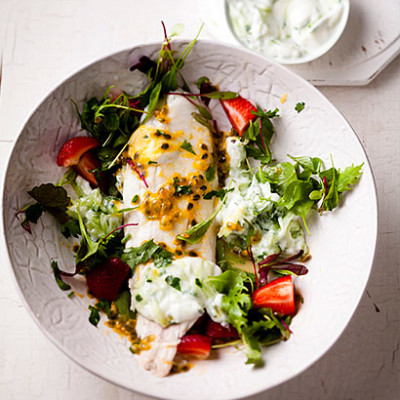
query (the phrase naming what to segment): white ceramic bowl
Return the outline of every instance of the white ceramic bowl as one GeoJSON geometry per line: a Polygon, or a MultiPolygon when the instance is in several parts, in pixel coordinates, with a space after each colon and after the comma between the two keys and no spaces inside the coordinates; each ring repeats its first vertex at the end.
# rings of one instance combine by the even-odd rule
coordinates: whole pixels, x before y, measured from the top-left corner
{"type": "MultiPolygon", "coordinates": [[[[288,380],[308,367],[328,350],[343,331],[357,306],[367,282],[373,260],[377,231],[377,202],[372,173],[364,151],[357,137],[343,117],[318,90],[286,69],[250,52],[212,42],[199,41],[186,62],[183,72],[188,82],[193,82],[200,76],[206,75],[222,89],[238,91],[263,107],[280,108],[282,117],[276,121],[277,132],[273,147],[275,158],[284,159],[286,154],[320,156],[329,166],[331,154],[337,168],[364,162],[364,174],[358,186],[344,197],[342,207],[319,218],[313,216],[308,223],[313,235],[307,239],[313,256],[308,265],[310,273],[297,281],[297,286],[305,300],[291,327],[294,333],[289,341],[268,348],[264,350],[265,367],[256,369],[246,364],[242,351],[230,348],[222,350],[210,360],[200,362],[188,372],[160,379],[139,368],[126,343],[101,323],[97,329],[88,322],[88,307],[93,301],[86,296],[69,298],[57,286],[50,268],[50,259],[63,260],[64,265],[73,265],[72,253],[60,237],[59,230],[52,218],[45,215],[34,227],[32,236],[22,230],[14,214],[31,201],[26,191],[41,183],[57,181],[64,172],[55,165],[56,154],[66,139],[80,132],[80,125],[70,99],[74,99],[80,107],[90,96],[101,96],[108,85],[114,84],[131,92],[145,84],[137,72],[129,72],[129,68],[142,54],[156,58],[160,44],[143,45],[109,56],[81,70],[54,89],[33,113],[15,144],[5,177],[3,196],[3,218],[5,239],[18,289],[31,316],[47,336],[65,353],[84,368],[114,383],[135,391],[158,397],[177,400],[235,399],[262,391],[288,380]],[[305,101],[306,108],[299,114],[294,110],[295,103],[305,101]],[[287,101],[281,105],[280,98],[287,92],[287,101]]],[[[214,112],[222,127],[228,122],[217,104],[214,112]]],[[[85,293],[85,284],[76,281],[72,284],[77,292],[85,293]]],[[[175,42],[174,49],[182,49],[186,42],[175,42]]]]}
{"type": "MultiPolygon", "coordinates": [[[[205,24],[206,30],[216,39],[235,45],[239,45],[245,48],[252,49],[246,43],[237,36],[231,26],[228,11],[228,7],[225,0],[198,0],[198,7],[200,15],[205,24]]],[[[320,46],[306,53],[300,57],[289,58],[275,57],[270,54],[259,52],[266,58],[284,65],[291,65],[302,64],[313,61],[327,53],[337,42],[340,38],[346,26],[348,20],[350,8],[350,4],[349,0],[342,0],[343,7],[343,11],[335,28],[327,41],[320,46]]]]}

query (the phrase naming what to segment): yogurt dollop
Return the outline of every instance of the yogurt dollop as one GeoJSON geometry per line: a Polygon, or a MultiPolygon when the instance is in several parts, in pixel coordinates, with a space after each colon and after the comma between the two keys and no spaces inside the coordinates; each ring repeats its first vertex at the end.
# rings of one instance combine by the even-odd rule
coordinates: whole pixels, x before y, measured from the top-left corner
{"type": "Polygon", "coordinates": [[[247,47],[283,63],[302,59],[311,58],[315,55],[319,55],[332,46],[340,32],[347,2],[343,0],[227,0],[227,10],[231,27],[238,40],[247,47]]]}

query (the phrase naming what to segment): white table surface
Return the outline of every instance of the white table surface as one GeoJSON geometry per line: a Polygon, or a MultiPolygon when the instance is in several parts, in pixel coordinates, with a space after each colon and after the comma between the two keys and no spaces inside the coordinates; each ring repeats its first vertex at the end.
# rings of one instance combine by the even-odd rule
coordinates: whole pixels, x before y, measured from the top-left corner
{"type": "MultiPolygon", "coordinates": [[[[356,131],[366,150],[373,168],[379,197],[379,232],[376,256],[367,289],[353,318],[342,336],[323,358],[305,372],[288,382],[258,396],[253,399],[306,399],[391,400],[400,398],[400,200],[400,59],[396,58],[368,87],[332,87],[320,89],[345,116],[356,131]]],[[[17,135],[33,109],[57,83],[81,67],[104,55],[129,47],[141,42],[157,41],[162,38],[160,19],[170,28],[179,21],[185,25],[184,37],[193,38],[200,24],[194,0],[119,0],[115,1],[95,0],[0,0],[0,38],[2,61],[2,79],[0,93],[0,182],[4,175],[6,160],[17,135]]],[[[24,308],[13,284],[8,260],[2,243],[1,251],[0,314],[0,399],[76,399],[125,399],[144,400],[144,396],[133,394],[98,378],[76,365],[63,354],[41,333],[24,308]]]]}

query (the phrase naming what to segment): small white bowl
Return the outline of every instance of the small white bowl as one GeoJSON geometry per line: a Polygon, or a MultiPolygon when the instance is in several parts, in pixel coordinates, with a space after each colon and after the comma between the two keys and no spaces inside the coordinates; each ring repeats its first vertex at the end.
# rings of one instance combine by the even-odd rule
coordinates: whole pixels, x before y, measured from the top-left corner
{"type": "Polygon", "coordinates": [[[334,46],[341,36],[346,26],[349,16],[350,4],[349,0],[342,0],[343,9],[339,20],[335,28],[331,33],[330,38],[320,46],[312,50],[305,53],[301,57],[285,58],[273,55],[251,47],[238,37],[232,28],[229,16],[227,0],[202,0],[198,2],[198,7],[201,18],[205,22],[206,30],[214,37],[219,40],[232,44],[242,46],[250,50],[258,53],[270,60],[287,65],[293,65],[306,63],[314,60],[325,54],[334,46]]]}

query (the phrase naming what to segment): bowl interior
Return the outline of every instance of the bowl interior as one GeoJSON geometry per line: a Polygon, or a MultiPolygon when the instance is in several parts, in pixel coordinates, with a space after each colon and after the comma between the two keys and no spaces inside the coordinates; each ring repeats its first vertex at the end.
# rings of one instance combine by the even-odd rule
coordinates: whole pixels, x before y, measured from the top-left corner
{"type": "MultiPolygon", "coordinates": [[[[207,76],[223,90],[237,91],[265,108],[281,108],[281,117],[276,123],[277,132],[273,146],[275,158],[284,160],[288,154],[320,156],[329,167],[331,154],[336,167],[364,163],[364,174],[358,186],[345,197],[341,208],[320,218],[313,216],[309,225],[312,235],[308,240],[312,255],[308,275],[296,281],[304,302],[291,327],[294,333],[290,340],[264,350],[265,367],[256,369],[246,365],[243,352],[233,348],[222,350],[212,359],[197,363],[189,372],[162,379],[154,377],[139,368],[126,342],[100,322],[98,329],[88,323],[88,307],[93,301],[86,296],[70,298],[56,286],[50,266],[51,259],[56,259],[64,268],[72,267],[71,245],[63,240],[54,221],[46,216],[34,226],[32,236],[23,231],[14,214],[31,201],[26,191],[41,183],[56,182],[64,172],[54,164],[57,152],[66,139],[77,135],[81,129],[71,98],[81,107],[89,97],[102,95],[106,87],[112,84],[131,93],[142,88],[145,82],[139,72],[129,72],[129,67],[143,54],[156,59],[160,44],[144,45],[109,56],[81,70],[52,91],[34,112],[18,138],[10,159],[4,183],[3,204],[3,219],[6,242],[17,285],[31,315],[47,336],[65,353],[82,366],[100,376],[126,388],[157,397],[172,399],[231,399],[246,396],[269,388],[291,378],[309,366],[326,352],[345,328],[359,301],[367,281],[373,259],[377,230],[377,210],[375,189],[371,170],[359,140],[343,117],[317,90],[293,73],[250,52],[212,42],[198,41],[183,70],[186,80],[192,84],[201,76],[207,76]],[[307,107],[299,114],[294,109],[295,103],[304,101],[307,107]],[[281,105],[280,98],[287,92],[287,101],[281,105]]],[[[221,126],[228,126],[220,106],[215,101],[213,110],[221,126]]],[[[70,280],[76,292],[86,294],[83,281],[70,280]]],[[[172,44],[179,52],[187,43],[179,41],[172,44]]]]}

